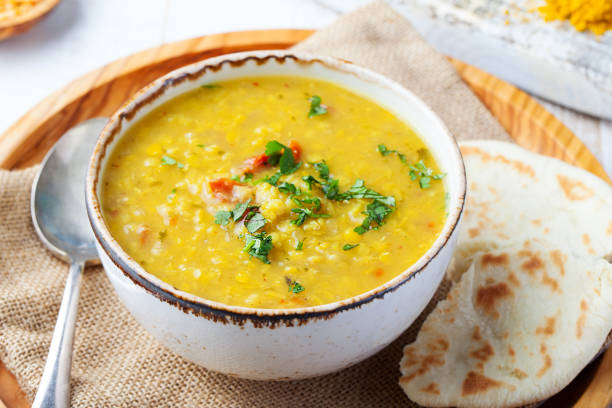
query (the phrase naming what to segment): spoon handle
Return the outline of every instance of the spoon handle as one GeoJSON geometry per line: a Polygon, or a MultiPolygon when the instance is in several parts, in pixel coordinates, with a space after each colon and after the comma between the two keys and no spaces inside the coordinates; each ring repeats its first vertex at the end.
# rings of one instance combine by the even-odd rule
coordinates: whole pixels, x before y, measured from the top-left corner
{"type": "Polygon", "coordinates": [[[84,265],[83,261],[73,261],[71,264],[49,351],[41,380],[33,403],[31,408],[68,408],[70,404],[70,374],[74,334],[77,311],[79,292],[81,284],[84,265]]]}

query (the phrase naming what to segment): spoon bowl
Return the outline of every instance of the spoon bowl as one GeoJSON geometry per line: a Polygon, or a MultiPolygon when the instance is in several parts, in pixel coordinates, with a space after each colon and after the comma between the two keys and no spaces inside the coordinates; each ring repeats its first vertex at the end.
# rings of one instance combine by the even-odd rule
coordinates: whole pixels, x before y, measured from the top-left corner
{"type": "Polygon", "coordinates": [[[104,117],[87,121],[68,131],[47,154],[33,183],[31,199],[31,212],[33,224],[36,232],[46,247],[55,255],[71,265],[48,355],[36,396],[32,408],[66,408],[70,406],[70,378],[73,338],[77,312],[79,290],[85,264],[98,262],[94,239],[87,216],[84,193],[84,185],[88,161],[97,137],[107,121],[104,117]]]}
{"type": "Polygon", "coordinates": [[[81,260],[91,262],[99,262],[95,248],[94,237],[89,226],[84,199],[84,183],[88,162],[97,136],[107,121],[107,118],[97,118],[85,122],[71,129],[60,138],[44,159],[39,172],[33,183],[31,201],[31,214],[36,232],[47,248],[61,259],[67,262],[71,260],[81,260]]]}

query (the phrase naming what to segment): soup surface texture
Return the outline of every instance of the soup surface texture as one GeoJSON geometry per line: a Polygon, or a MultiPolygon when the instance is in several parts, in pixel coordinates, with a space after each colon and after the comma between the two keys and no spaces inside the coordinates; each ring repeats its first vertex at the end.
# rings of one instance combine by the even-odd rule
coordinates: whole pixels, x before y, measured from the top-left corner
{"type": "Polygon", "coordinates": [[[331,83],[308,78],[279,76],[250,78],[205,85],[165,103],[134,124],[112,150],[102,178],[101,199],[104,218],[114,238],[144,269],[180,290],[230,305],[263,308],[293,308],[331,303],[369,291],[403,272],[427,251],[441,232],[446,216],[444,184],[438,166],[422,141],[406,124],[374,102],[331,83]]]}

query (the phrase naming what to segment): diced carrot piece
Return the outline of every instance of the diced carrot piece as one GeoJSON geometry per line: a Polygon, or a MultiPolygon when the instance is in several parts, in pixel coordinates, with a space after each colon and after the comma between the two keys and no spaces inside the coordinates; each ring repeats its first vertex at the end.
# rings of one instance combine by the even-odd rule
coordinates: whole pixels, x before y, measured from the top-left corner
{"type": "Polygon", "coordinates": [[[261,167],[265,166],[267,164],[268,156],[265,154],[261,154],[257,156],[256,156],[246,159],[244,163],[246,172],[252,172],[256,170],[261,167]]]}
{"type": "Polygon", "coordinates": [[[433,229],[435,225],[436,224],[432,221],[431,221],[426,225],[431,229],[433,229]]]}
{"type": "Polygon", "coordinates": [[[374,275],[377,277],[382,277],[384,273],[384,270],[382,268],[378,268],[374,271],[374,275]]]}
{"type": "Polygon", "coordinates": [[[234,186],[242,184],[233,180],[225,178],[221,178],[219,179],[213,180],[209,182],[209,186],[214,195],[218,198],[224,201],[228,201],[231,197],[232,191],[234,186]]]}
{"type": "Polygon", "coordinates": [[[139,241],[141,245],[141,246],[145,246],[147,244],[151,231],[147,228],[143,228],[139,235],[139,241]]]}
{"type": "Polygon", "coordinates": [[[169,223],[171,226],[175,226],[177,224],[178,220],[178,216],[176,215],[175,215],[170,218],[169,223]]]}
{"type": "Polygon", "coordinates": [[[298,143],[298,142],[292,140],[291,142],[290,140],[289,146],[292,150],[295,161],[299,161],[301,153],[301,147],[298,143]]]}
{"type": "Polygon", "coordinates": [[[296,304],[303,305],[305,303],[303,299],[299,297],[295,296],[294,296],[290,298],[291,302],[295,303],[296,304]]]}

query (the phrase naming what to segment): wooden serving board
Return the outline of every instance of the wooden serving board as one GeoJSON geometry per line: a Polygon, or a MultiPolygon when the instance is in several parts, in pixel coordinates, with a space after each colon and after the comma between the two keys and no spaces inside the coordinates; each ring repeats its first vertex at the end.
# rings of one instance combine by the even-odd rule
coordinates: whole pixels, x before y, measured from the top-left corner
{"type": "MultiPolygon", "coordinates": [[[[227,53],[259,49],[286,49],[312,34],[311,30],[261,30],[212,35],[164,45],[123,58],[82,76],[43,100],[0,136],[0,168],[9,169],[24,168],[40,162],[47,151],[65,131],[83,121],[94,117],[109,116],[133,93],[154,79],[176,68],[202,59],[227,53]]],[[[460,75],[520,146],[536,152],[561,159],[569,163],[586,169],[611,183],[600,163],[573,133],[527,94],[508,84],[476,68],[456,60],[452,60],[460,75]]],[[[562,392],[545,403],[542,407],[606,407],[612,400],[612,349],[590,365],[562,392]]],[[[20,408],[30,408],[29,404],[13,376],[0,361],[0,408],[20,408]]]]}

